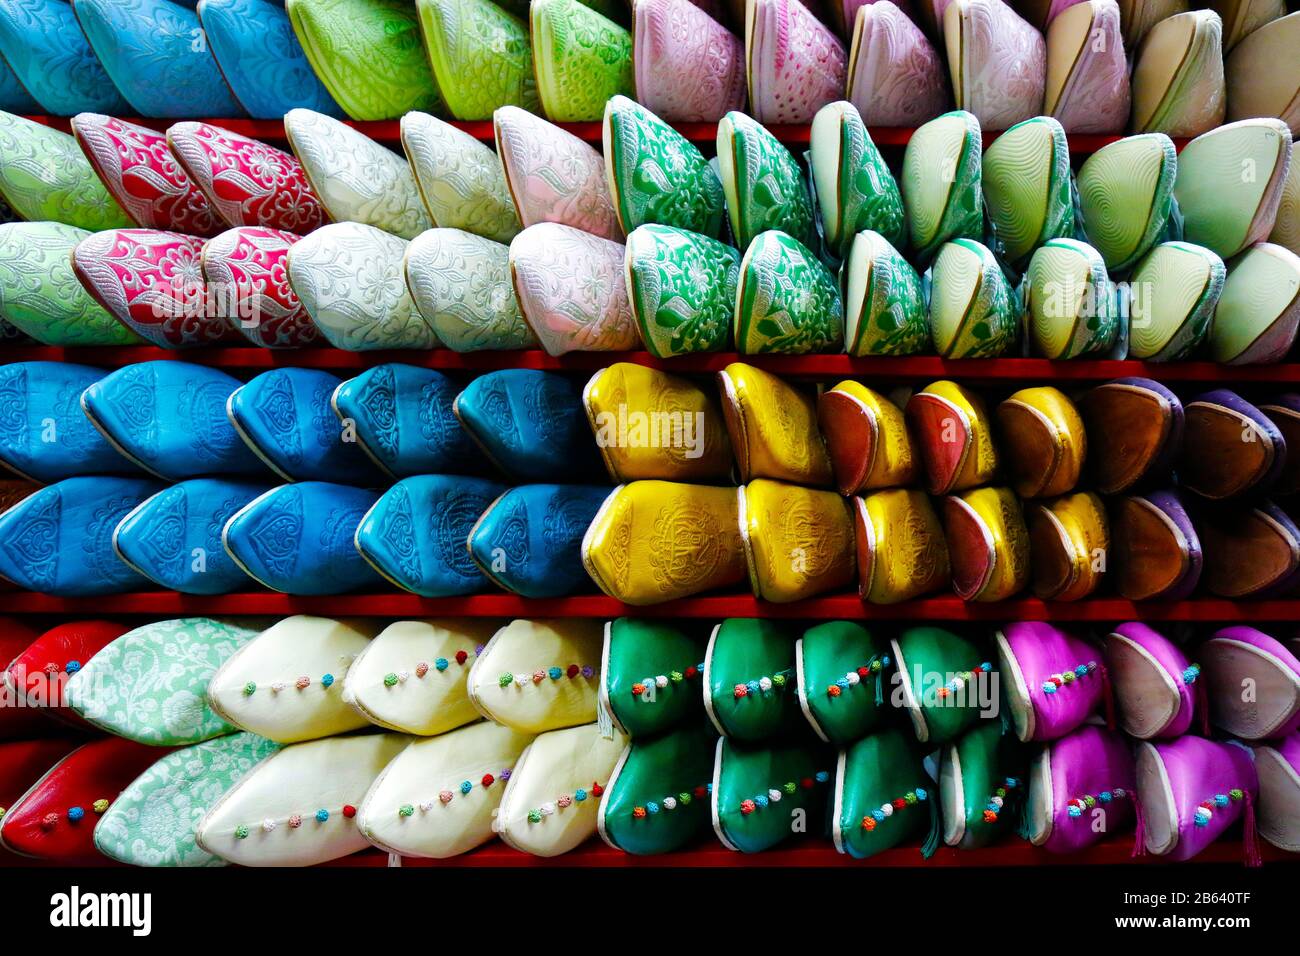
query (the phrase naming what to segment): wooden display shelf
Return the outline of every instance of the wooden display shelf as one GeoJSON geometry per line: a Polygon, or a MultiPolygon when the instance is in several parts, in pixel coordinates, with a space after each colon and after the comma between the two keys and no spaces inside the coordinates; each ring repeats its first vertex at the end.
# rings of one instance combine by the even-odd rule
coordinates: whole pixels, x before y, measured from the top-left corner
{"type": "Polygon", "coordinates": [[[855,594],[835,594],[787,604],[774,604],[746,594],[729,593],[705,595],[649,606],[630,606],[604,595],[584,595],[551,599],[530,599],[511,594],[497,593],[431,600],[404,592],[347,594],[327,596],[295,596],[265,591],[211,596],[186,595],[174,592],[143,592],[83,598],[66,598],[30,592],[0,594],[3,613],[75,616],[122,615],[283,615],[304,614],[395,617],[582,618],[611,619],[622,616],[717,620],[732,617],[757,617],[802,620],[972,621],[1151,622],[1293,622],[1300,619],[1300,599],[1241,601],[1202,597],[1176,602],[1136,603],[1116,597],[1103,596],[1070,603],[1021,598],[992,603],[967,603],[950,594],[891,605],[864,604],[855,594]]]}
{"type": "Polygon", "coordinates": [[[742,361],[784,376],[807,378],[859,377],[868,379],[908,381],[918,384],[941,378],[1006,382],[1100,382],[1128,376],[1143,376],[1163,382],[1216,383],[1300,383],[1300,362],[1252,366],[1229,366],[1203,361],[1152,363],[1133,360],[1086,359],[1059,361],[1038,358],[946,359],[931,355],[857,358],[842,354],[781,355],[740,355],[731,352],[701,353],[659,359],[646,352],[573,352],[557,357],[538,350],[458,353],[447,349],[351,352],[327,347],[276,350],[253,347],[205,347],[177,350],[140,346],[66,348],[46,346],[15,346],[4,349],[1,361],[65,361],[110,369],[152,360],[175,360],[255,373],[278,367],[301,367],[325,369],[344,374],[391,362],[450,371],[484,371],[509,367],[563,371],[594,371],[621,360],[682,373],[713,373],[736,361],[742,361]]]}

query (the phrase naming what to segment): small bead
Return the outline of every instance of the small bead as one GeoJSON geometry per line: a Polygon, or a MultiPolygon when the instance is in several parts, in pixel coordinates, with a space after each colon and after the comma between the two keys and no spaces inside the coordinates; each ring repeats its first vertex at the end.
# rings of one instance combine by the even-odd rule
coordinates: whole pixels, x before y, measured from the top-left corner
{"type": "Polygon", "coordinates": [[[287,821],[289,827],[293,829],[301,828],[302,822],[302,816],[297,813],[290,815],[287,821]]]}
{"type": "Polygon", "coordinates": [[[697,668],[695,666],[691,666],[686,669],[685,676],[688,679],[693,679],[697,676],[698,672],[697,668]]]}
{"type": "Polygon", "coordinates": [[[306,676],[300,676],[295,683],[296,689],[303,690],[309,687],[311,683],[311,679],[306,676]]]}
{"type": "Polygon", "coordinates": [[[738,699],[746,697],[748,693],[748,689],[746,685],[737,683],[733,689],[733,694],[736,699],[738,699]]]}
{"type": "Polygon", "coordinates": [[[92,805],[92,810],[97,814],[102,814],[107,810],[110,804],[109,800],[101,798],[94,801],[92,805]]]}
{"type": "Polygon", "coordinates": [[[759,681],[755,680],[751,680],[745,685],[748,693],[753,694],[757,693],[761,690],[759,681]]]}
{"type": "Polygon", "coordinates": [[[442,804],[447,804],[451,802],[454,796],[451,790],[444,790],[439,792],[439,799],[442,804]]]}
{"type": "Polygon", "coordinates": [[[467,794],[472,791],[473,785],[471,781],[465,780],[460,784],[459,789],[462,794],[467,794]]]}
{"type": "Polygon", "coordinates": [[[270,818],[267,818],[262,821],[261,827],[264,832],[272,832],[276,829],[277,825],[276,821],[270,818]]]}
{"type": "Polygon", "coordinates": [[[388,687],[394,687],[398,682],[398,674],[391,672],[386,674],[383,680],[384,685],[388,687]]]}
{"type": "Polygon", "coordinates": [[[1243,799],[1244,793],[1242,789],[1234,788],[1229,791],[1230,798],[1234,801],[1239,801],[1243,799]]]}
{"type": "Polygon", "coordinates": [[[467,652],[463,650],[458,650],[455,655],[455,659],[459,665],[464,665],[467,660],[468,656],[467,652]]]}
{"type": "Polygon", "coordinates": [[[633,684],[631,689],[634,696],[642,696],[647,690],[645,684],[639,682],[634,684],[633,684]]]}
{"type": "Polygon", "coordinates": [[[535,809],[529,811],[527,819],[531,823],[539,823],[542,819],[542,815],[540,811],[535,809]]]}
{"type": "Polygon", "coordinates": [[[655,679],[655,683],[658,688],[666,688],[669,682],[669,678],[665,675],[658,675],[655,679]]]}
{"type": "Polygon", "coordinates": [[[489,788],[495,781],[495,779],[491,773],[483,775],[480,782],[483,788],[489,788]]]}
{"type": "Polygon", "coordinates": [[[793,781],[784,784],[783,789],[786,794],[793,794],[796,792],[797,786],[793,781]]]}
{"type": "Polygon", "coordinates": [[[1219,794],[1214,797],[1215,806],[1221,807],[1225,807],[1229,805],[1230,801],[1228,794],[1219,794]]]}
{"type": "Polygon", "coordinates": [[[42,669],[48,676],[52,677],[59,673],[60,668],[56,663],[48,662],[42,669]]]}
{"type": "Polygon", "coordinates": [[[399,807],[398,813],[400,817],[411,817],[414,813],[414,806],[410,804],[405,804],[399,807]]]}
{"type": "Polygon", "coordinates": [[[335,681],[335,678],[332,674],[326,673],[321,677],[321,683],[324,688],[330,688],[335,681]]]}
{"type": "Polygon", "coordinates": [[[556,806],[552,803],[548,802],[541,805],[540,810],[543,816],[549,816],[555,814],[556,806]]]}
{"type": "Polygon", "coordinates": [[[415,670],[416,679],[423,679],[429,671],[429,663],[422,661],[417,663],[415,670]]]}
{"type": "Polygon", "coordinates": [[[772,678],[764,676],[758,681],[759,691],[766,692],[771,690],[773,685],[772,678]]]}
{"type": "Polygon", "coordinates": [[[604,788],[597,782],[593,782],[590,792],[592,796],[598,797],[602,796],[604,792],[604,788]]]}
{"type": "Polygon", "coordinates": [[[815,774],[815,779],[817,783],[824,783],[828,781],[829,777],[829,773],[826,771],[820,771],[815,774]]]}
{"type": "Polygon", "coordinates": [[[914,791],[919,801],[926,801],[928,797],[928,793],[925,789],[917,787],[914,791]]]}
{"type": "Polygon", "coordinates": [[[632,814],[635,819],[644,819],[647,815],[647,811],[645,807],[641,806],[635,806],[633,809],[632,814]]]}
{"type": "Polygon", "coordinates": [[[42,819],[41,824],[43,829],[47,831],[53,829],[58,823],[60,819],[58,813],[47,813],[42,819]]]}
{"type": "Polygon", "coordinates": [[[587,798],[587,793],[585,789],[579,788],[574,792],[574,799],[578,802],[584,802],[587,798]]]}
{"type": "Polygon", "coordinates": [[[505,781],[509,780],[511,776],[512,771],[508,768],[502,770],[499,776],[500,780],[505,781]]]}
{"type": "Polygon", "coordinates": [[[693,798],[689,792],[682,792],[677,795],[677,802],[683,806],[686,806],[690,804],[693,798]]]}
{"type": "Polygon", "coordinates": [[[674,683],[680,683],[683,679],[683,675],[681,672],[674,670],[668,675],[670,680],[674,683]]]}
{"type": "Polygon", "coordinates": [[[449,666],[449,662],[445,657],[440,657],[435,660],[434,665],[437,670],[441,672],[446,670],[449,666]]]}
{"type": "Polygon", "coordinates": [[[534,684],[539,684],[546,678],[546,671],[539,669],[532,673],[532,680],[534,684]]]}
{"type": "Polygon", "coordinates": [[[548,669],[547,674],[552,680],[559,680],[564,674],[564,670],[557,666],[553,666],[548,669]]]}
{"type": "Polygon", "coordinates": [[[82,666],[80,662],[75,660],[71,660],[65,666],[65,672],[70,675],[73,675],[80,671],[82,666]]]}
{"type": "Polygon", "coordinates": [[[748,799],[741,801],[740,810],[743,816],[751,814],[755,811],[756,807],[755,801],[748,799]]]}
{"type": "Polygon", "coordinates": [[[343,805],[342,812],[345,818],[354,818],[356,814],[356,808],[351,805],[343,805]]]}
{"type": "Polygon", "coordinates": [[[665,810],[672,811],[677,807],[677,799],[671,796],[663,798],[662,805],[665,810]]]}
{"type": "Polygon", "coordinates": [[[234,834],[235,838],[242,840],[247,838],[249,834],[249,828],[245,825],[240,825],[235,828],[234,834]]]}
{"type": "Polygon", "coordinates": [[[77,822],[84,818],[85,812],[83,808],[79,806],[74,806],[68,809],[67,815],[70,822],[77,822]]]}
{"type": "Polygon", "coordinates": [[[276,681],[271,684],[270,688],[273,693],[278,693],[282,691],[286,686],[284,682],[280,681],[276,681]]]}
{"type": "Polygon", "coordinates": [[[255,693],[257,686],[255,682],[249,681],[244,685],[243,692],[245,696],[251,696],[255,693]]]}
{"type": "Polygon", "coordinates": [[[765,795],[757,795],[752,801],[760,808],[766,808],[769,804],[769,798],[765,795]]]}
{"type": "Polygon", "coordinates": [[[577,678],[582,672],[582,668],[577,664],[570,664],[566,670],[566,675],[571,679],[577,678]]]}
{"type": "Polygon", "coordinates": [[[861,824],[863,829],[869,832],[874,830],[877,825],[877,821],[871,816],[864,816],[861,824]]]}
{"type": "Polygon", "coordinates": [[[827,687],[827,693],[829,697],[834,698],[841,696],[842,690],[838,684],[833,684],[827,687]]]}
{"type": "Polygon", "coordinates": [[[660,812],[660,807],[658,803],[652,801],[647,803],[646,807],[647,811],[651,814],[656,814],[660,812]]]}
{"type": "Polygon", "coordinates": [[[329,820],[330,814],[328,810],[323,808],[316,811],[315,817],[318,822],[325,822],[329,820]]]}
{"type": "Polygon", "coordinates": [[[783,794],[781,790],[773,788],[768,791],[768,799],[772,802],[779,802],[782,798],[783,794]]]}
{"type": "Polygon", "coordinates": [[[581,669],[581,674],[584,678],[591,679],[594,675],[594,669],[589,665],[584,665],[581,669]]]}
{"type": "Polygon", "coordinates": [[[514,679],[514,675],[510,673],[504,673],[498,677],[498,683],[500,687],[506,687],[513,683],[514,679]]]}

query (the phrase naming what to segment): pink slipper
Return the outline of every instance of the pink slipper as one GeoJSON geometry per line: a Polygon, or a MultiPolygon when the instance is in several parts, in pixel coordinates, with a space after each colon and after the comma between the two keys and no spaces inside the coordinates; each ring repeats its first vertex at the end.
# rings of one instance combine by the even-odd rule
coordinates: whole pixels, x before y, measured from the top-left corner
{"type": "Polygon", "coordinates": [[[727,111],[744,109],[746,98],[745,55],[742,41],[690,0],[640,0],[635,5],[633,35],[633,65],[637,101],[667,122],[717,122],[727,111]]]}
{"type": "Polygon", "coordinates": [[[1002,130],[1038,114],[1042,109],[1046,74],[1046,48],[1043,36],[1001,0],[952,0],[943,13],[943,32],[957,109],[967,110],[976,116],[984,130],[1002,130]]]}
{"type": "Polygon", "coordinates": [[[819,108],[842,97],[845,89],[847,54],[841,41],[798,0],[749,0],[746,19],[746,46],[749,95],[752,115],[763,125],[810,123],[819,108]]]}
{"type": "Polygon", "coordinates": [[[1047,78],[1043,112],[1058,119],[1067,133],[1118,133],[1124,130],[1130,110],[1130,92],[1127,60],[1123,46],[1120,13],[1116,0],[1085,0],[1071,5],[1052,20],[1047,32],[1047,78]]]}
{"type": "Polygon", "coordinates": [[[951,101],[941,59],[924,34],[899,7],[889,0],[880,0],[859,7],[852,28],[852,40],[848,71],[848,98],[858,109],[866,126],[918,126],[949,110],[951,101]]]}

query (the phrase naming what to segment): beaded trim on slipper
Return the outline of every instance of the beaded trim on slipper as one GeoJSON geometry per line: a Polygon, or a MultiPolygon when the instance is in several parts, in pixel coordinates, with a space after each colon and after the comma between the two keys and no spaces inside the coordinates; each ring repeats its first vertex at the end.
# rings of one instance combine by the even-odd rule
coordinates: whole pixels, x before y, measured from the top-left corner
{"type": "MultiPolygon", "coordinates": [[[[267,818],[257,825],[260,830],[267,833],[273,832],[282,822],[291,829],[300,829],[306,818],[301,814],[292,814],[283,820],[267,818]]],[[[355,817],[357,811],[355,807],[349,804],[335,810],[320,808],[310,815],[318,823],[323,824],[329,821],[335,813],[341,813],[344,818],[351,819],[355,817]]],[[[241,824],[236,827],[233,835],[237,839],[246,839],[251,833],[250,827],[245,824],[241,824]]]]}
{"type": "Polygon", "coordinates": [[[1042,687],[1043,692],[1050,695],[1056,693],[1059,688],[1071,684],[1077,680],[1085,678],[1095,672],[1098,666],[1094,659],[1071,670],[1053,675],[1043,682],[1042,687]]]}
{"type": "Polygon", "coordinates": [[[667,675],[658,675],[654,677],[648,677],[632,685],[631,690],[632,695],[641,699],[646,702],[655,702],[658,698],[649,692],[651,688],[662,689],[667,687],[669,683],[679,684],[684,680],[694,680],[702,671],[704,666],[702,662],[701,664],[688,667],[684,672],[674,670],[667,675]]]}
{"type": "MultiPolygon", "coordinates": [[[[469,780],[464,780],[458,786],[456,791],[442,789],[436,798],[423,801],[418,804],[404,804],[397,809],[398,816],[403,817],[412,816],[417,808],[423,812],[430,812],[436,804],[446,805],[452,802],[457,791],[463,796],[469,795],[475,787],[475,783],[469,780]]],[[[505,768],[496,776],[489,773],[482,776],[478,782],[479,789],[488,789],[498,780],[504,783],[509,780],[512,772],[512,768],[505,768]]]]}
{"type": "MultiPolygon", "coordinates": [[[[447,671],[453,660],[457,665],[464,666],[470,658],[470,653],[463,649],[457,651],[451,660],[445,657],[438,657],[431,664],[427,661],[420,661],[415,664],[414,671],[403,670],[387,673],[383,679],[383,684],[390,688],[407,682],[413,673],[416,678],[422,680],[428,673],[431,668],[439,672],[447,671]]],[[[479,644],[472,656],[477,656],[482,652],[484,645],[479,644]]]]}
{"type": "Polygon", "coordinates": [[[778,673],[734,685],[733,692],[734,698],[739,699],[755,694],[768,694],[774,689],[780,690],[785,688],[793,671],[788,668],[778,673]]]}
{"type": "Polygon", "coordinates": [[[1094,808],[1098,803],[1105,804],[1110,803],[1114,800],[1123,800],[1130,796],[1129,792],[1123,788],[1115,788],[1112,790],[1102,791],[1096,795],[1087,794],[1082,797],[1076,797],[1067,802],[1068,813],[1070,817],[1077,818],[1082,816],[1084,810],[1094,808]]]}
{"type": "Polygon", "coordinates": [[[770,804],[779,802],[784,795],[793,795],[799,787],[808,791],[818,784],[825,784],[830,778],[828,771],[818,771],[814,777],[806,777],[797,783],[789,780],[778,788],[769,789],[766,794],[760,794],[748,799],[742,800],[739,808],[742,815],[749,815],[757,810],[766,809],[770,804]]]}
{"type": "Polygon", "coordinates": [[[590,797],[598,798],[604,794],[604,787],[597,782],[593,782],[591,789],[579,788],[571,794],[563,794],[556,801],[544,803],[539,807],[529,810],[527,817],[529,823],[542,823],[546,817],[553,815],[559,810],[566,809],[576,803],[582,803],[590,797]]]}
{"type": "Polygon", "coordinates": [[[991,797],[983,813],[983,821],[987,823],[995,823],[1003,809],[1009,793],[1020,787],[1021,781],[1015,777],[1006,777],[1003,785],[997,788],[991,797]]]}
{"type": "Polygon", "coordinates": [[[1214,810],[1226,807],[1231,803],[1241,801],[1245,795],[1243,790],[1235,788],[1224,794],[1217,794],[1213,797],[1203,802],[1196,808],[1194,820],[1194,824],[1199,827],[1207,826],[1212,819],[1214,810]]]}
{"type": "Polygon", "coordinates": [[[827,695],[831,698],[839,698],[844,691],[861,683],[868,677],[875,674],[879,683],[879,678],[884,668],[889,666],[890,660],[889,655],[874,655],[867,663],[853,671],[848,672],[834,683],[827,686],[827,695]]]}
{"type": "Polygon", "coordinates": [[[1182,676],[1184,684],[1194,684],[1201,674],[1200,664],[1192,663],[1183,671],[1182,676]]]}
{"type": "Polygon", "coordinates": [[[579,676],[590,679],[596,674],[594,668],[589,665],[574,664],[569,664],[566,669],[559,666],[552,666],[548,669],[538,669],[530,675],[522,674],[516,675],[510,672],[503,672],[498,679],[498,687],[505,688],[514,685],[524,687],[530,682],[535,685],[539,685],[549,676],[551,680],[556,681],[566,676],[571,679],[575,679],[579,676]]]}
{"type": "Polygon", "coordinates": [[[874,831],[879,823],[892,816],[895,812],[923,803],[928,799],[928,792],[922,788],[916,788],[915,790],[909,791],[903,796],[885,804],[862,818],[861,828],[867,831],[874,831]]]}
{"type": "Polygon", "coordinates": [[[666,796],[658,802],[648,801],[643,805],[634,806],[630,815],[635,819],[644,819],[650,816],[658,814],[662,810],[671,811],[680,806],[684,807],[690,805],[693,799],[703,799],[712,792],[712,783],[695,787],[693,793],[684,791],[677,794],[666,796]]]}
{"type": "MultiPolygon", "coordinates": [[[[311,677],[307,675],[300,675],[292,681],[277,680],[266,685],[272,694],[278,694],[291,686],[300,691],[304,691],[314,685],[311,677]]],[[[329,690],[337,679],[333,673],[327,673],[322,675],[316,683],[325,690],[329,690]]],[[[338,657],[341,672],[346,673],[356,655],[345,654],[338,657]]],[[[244,685],[243,692],[244,696],[253,696],[260,686],[254,681],[249,681],[244,685]]]]}
{"type": "MultiPolygon", "coordinates": [[[[66,817],[67,822],[75,824],[85,818],[86,812],[82,806],[75,805],[67,809],[66,814],[60,814],[56,812],[47,813],[41,820],[41,826],[44,831],[51,831],[66,817]]],[[[110,801],[100,797],[92,803],[91,808],[96,815],[102,815],[109,807],[110,801]]],[[[4,818],[5,809],[0,807],[0,819],[4,818]]]]}
{"type": "Polygon", "coordinates": [[[989,662],[984,662],[967,671],[961,672],[956,675],[937,690],[937,696],[941,699],[959,691],[968,683],[978,678],[979,675],[992,673],[993,665],[989,662]]]}

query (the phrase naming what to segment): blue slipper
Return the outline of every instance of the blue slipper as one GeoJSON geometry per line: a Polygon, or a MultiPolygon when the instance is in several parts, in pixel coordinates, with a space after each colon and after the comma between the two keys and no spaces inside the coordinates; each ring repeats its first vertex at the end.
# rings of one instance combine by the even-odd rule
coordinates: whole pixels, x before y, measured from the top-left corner
{"type": "Polygon", "coordinates": [[[526,369],[506,369],[479,376],[456,397],[452,410],[461,424],[498,468],[522,481],[553,481],[576,480],[606,474],[587,420],[580,385],[560,374],[526,369]]]}
{"type": "Polygon", "coordinates": [[[341,119],[344,114],[314,73],[297,39],[283,5],[262,0],[201,0],[196,7],[212,53],[237,100],[253,118],[280,120],[291,109],[303,107],[341,119]]]}
{"type": "Polygon", "coordinates": [[[0,515],[0,574],[26,589],[58,596],[90,596],[123,592],[147,585],[147,580],[117,558],[112,545],[113,532],[120,520],[141,502],[164,487],[152,479],[97,476],[69,478],[38,490],[0,515]]]}
{"type": "Polygon", "coordinates": [[[117,451],[155,475],[174,481],[206,475],[240,475],[266,477],[266,471],[254,453],[242,441],[226,416],[226,400],[242,383],[217,369],[183,362],[159,360],[126,366],[100,379],[81,394],[81,408],[117,451]]]}
{"type": "Polygon", "coordinates": [[[259,375],[230,394],[226,407],[229,420],[244,441],[270,468],[287,481],[317,480],[362,486],[388,484],[355,441],[345,441],[342,425],[331,407],[331,397],[341,383],[339,378],[324,371],[298,368],[282,368],[259,375]]]}
{"type": "Polygon", "coordinates": [[[277,487],[250,502],[232,516],[223,528],[222,539],[225,550],[248,575],[272,590],[301,595],[322,595],[337,594],[380,583],[382,579],[363,559],[354,545],[354,534],[362,518],[380,496],[375,492],[324,482],[304,482],[277,487]]]}
{"type": "Polygon", "coordinates": [[[202,42],[204,35],[195,10],[167,0],[72,0],[73,9],[84,33],[115,86],[140,116],[157,118],[240,117],[247,115],[236,103],[206,43],[202,42]]]}
{"type": "Polygon", "coordinates": [[[61,116],[71,116],[85,111],[121,115],[130,109],[91,48],[79,25],[71,4],[65,0],[0,0],[0,54],[44,112],[61,116]]]}
{"type": "Polygon", "coordinates": [[[402,364],[387,364],[374,367],[339,385],[333,396],[333,408],[345,427],[351,424],[358,442],[377,464],[393,477],[451,473],[480,474],[489,468],[477,446],[460,425],[451,409],[460,386],[438,371],[402,364]]]}
{"type": "Polygon", "coordinates": [[[427,475],[404,479],[380,497],[361,522],[356,534],[356,549],[385,577],[403,589],[427,597],[442,597],[469,594],[484,590],[489,583],[471,558],[466,542],[477,519],[506,488],[496,482],[463,476],[427,475]]]}
{"type": "Polygon", "coordinates": [[[101,379],[105,373],[95,368],[62,362],[21,362],[0,367],[0,460],[16,473],[33,481],[48,483],[79,475],[94,474],[139,475],[139,469],[115,450],[96,430],[81,410],[79,399],[84,390],[101,379]]]}
{"type": "Polygon", "coordinates": [[[592,583],[582,564],[581,543],[590,523],[612,489],[606,486],[538,484],[515,487],[503,494],[482,514],[469,537],[469,551],[482,572],[504,589],[533,599],[564,596],[592,583]]]}
{"type": "Polygon", "coordinates": [[[19,115],[33,115],[41,112],[41,106],[36,102],[22,85],[14,72],[7,63],[0,59],[0,110],[19,115]]]}
{"type": "Polygon", "coordinates": [[[162,587],[188,594],[222,594],[248,587],[252,582],[223,549],[221,534],[225,523],[236,511],[270,489],[268,485],[217,478],[202,478],[183,481],[145,500],[121,520],[113,534],[113,547],[121,560],[162,587]]]}

